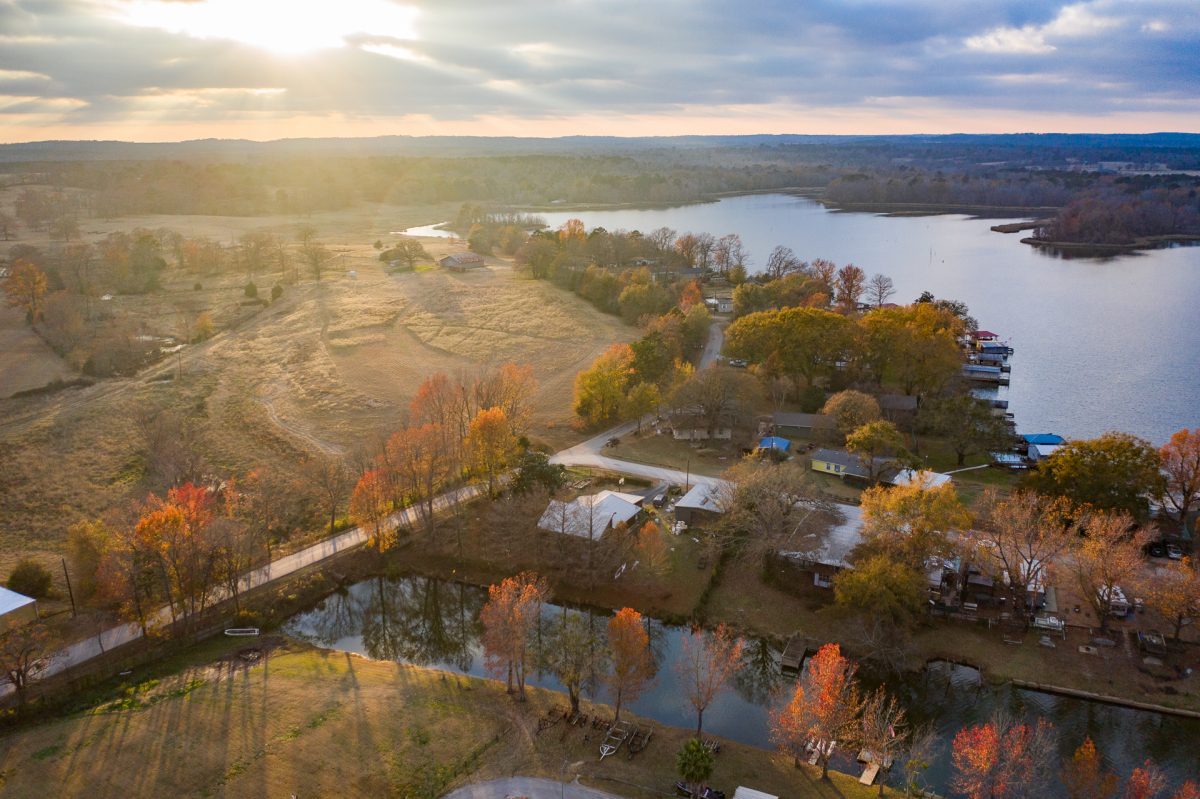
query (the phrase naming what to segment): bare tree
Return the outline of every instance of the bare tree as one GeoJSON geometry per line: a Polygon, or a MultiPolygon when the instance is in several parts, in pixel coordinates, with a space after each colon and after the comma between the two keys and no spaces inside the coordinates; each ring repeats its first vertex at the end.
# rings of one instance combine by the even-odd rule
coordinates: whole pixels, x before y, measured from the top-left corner
{"type": "Polygon", "coordinates": [[[320,494],[329,513],[329,530],[331,534],[335,531],[338,509],[347,496],[354,484],[355,478],[340,457],[329,455],[315,456],[305,463],[304,470],[307,477],[320,494]]]}
{"type": "Polygon", "coordinates": [[[877,273],[870,278],[866,286],[866,296],[869,303],[878,308],[888,301],[896,292],[892,279],[881,273],[877,273]]]}
{"type": "Polygon", "coordinates": [[[1079,515],[1066,499],[1047,497],[1027,491],[1002,496],[990,489],[985,495],[982,512],[974,528],[965,534],[967,540],[975,545],[976,553],[983,563],[991,562],[996,577],[1006,582],[1014,612],[1027,616],[1032,608],[1031,598],[1046,581],[1048,572],[1058,558],[1078,539],[1080,531],[1079,515]]]}
{"type": "Polygon", "coordinates": [[[675,666],[686,700],[697,713],[696,739],[701,739],[703,713],[716,697],[728,684],[740,662],[743,642],[723,624],[710,633],[697,628],[684,638],[681,657],[675,666]]]}
{"type": "MultiPolygon", "coordinates": [[[[902,705],[881,686],[868,695],[862,706],[856,737],[869,762],[876,764],[881,770],[890,768],[895,760],[905,750],[908,734],[905,729],[906,715],[902,705]]],[[[884,779],[879,779],[878,796],[884,796],[884,779]]]]}
{"type": "Polygon", "coordinates": [[[19,705],[24,706],[30,682],[46,669],[50,662],[53,644],[49,631],[40,622],[11,628],[0,635],[0,677],[13,686],[17,694],[19,705]]]}
{"type": "Polygon", "coordinates": [[[734,466],[723,475],[725,480],[717,491],[717,503],[722,511],[721,529],[744,544],[744,556],[759,556],[771,551],[807,553],[818,547],[818,533],[826,527],[834,508],[805,468],[793,462],[778,464],[747,460],[734,466]]]}
{"type": "Polygon", "coordinates": [[[771,280],[776,280],[803,269],[805,264],[798,258],[790,248],[780,245],[774,248],[768,257],[764,270],[765,275],[771,280]]]}
{"type": "Polygon", "coordinates": [[[1084,536],[1077,540],[1070,559],[1079,592],[1098,618],[1101,632],[1106,630],[1122,585],[1129,587],[1138,575],[1144,563],[1142,546],[1151,539],[1151,532],[1144,527],[1131,535],[1134,525],[1132,518],[1126,513],[1095,513],[1087,516],[1083,521],[1084,536]]]}

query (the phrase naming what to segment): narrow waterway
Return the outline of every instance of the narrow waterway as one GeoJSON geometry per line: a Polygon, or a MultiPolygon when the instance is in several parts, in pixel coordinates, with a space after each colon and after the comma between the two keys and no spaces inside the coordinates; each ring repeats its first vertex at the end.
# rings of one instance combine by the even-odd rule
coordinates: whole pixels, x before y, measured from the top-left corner
{"type": "MultiPolygon", "coordinates": [[[[951,771],[949,744],[954,734],[964,726],[985,720],[1000,707],[1019,718],[1048,718],[1058,731],[1060,756],[1066,758],[1089,735],[1108,764],[1124,776],[1149,758],[1165,769],[1173,785],[1200,774],[1200,721],[1180,718],[1002,686],[997,688],[981,685],[976,671],[947,664],[932,664],[923,674],[888,684],[904,701],[913,724],[931,724],[938,735],[934,759],[924,778],[929,788],[947,795],[951,771]]],[[[331,649],[485,677],[478,617],[487,595],[483,588],[421,577],[377,578],[362,581],[292,618],[283,629],[288,634],[331,649]]],[[[793,683],[779,668],[779,650],[766,640],[747,640],[743,662],[734,682],[705,713],[705,731],[748,744],[770,749],[767,721],[769,710],[782,701],[793,683]]],[[[633,712],[676,727],[694,728],[696,718],[675,686],[675,667],[686,630],[650,619],[648,626],[658,674],[652,686],[630,706],[633,712]]],[[[543,622],[563,612],[587,614],[599,629],[607,623],[607,611],[547,606],[543,622]]],[[[529,683],[561,691],[562,687],[550,674],[534,674],[529,683]]],[[[605,690],[593,685],[588,697],[607,702],[605,690]]],[[[852,770],[852,763],[838,763],[843,770],[852,770]]]]}

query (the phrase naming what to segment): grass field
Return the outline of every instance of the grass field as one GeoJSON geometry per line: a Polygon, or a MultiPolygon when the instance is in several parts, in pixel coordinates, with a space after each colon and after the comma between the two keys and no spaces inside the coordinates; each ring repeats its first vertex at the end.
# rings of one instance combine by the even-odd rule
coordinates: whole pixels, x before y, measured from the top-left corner
{"type": "MultiPolygon", "coordinates": [[[[690,733],[656,725],[648,750],[633,760],[618,756],[598,762],[598,732],[585,742],[583,729],[559,725],[537,736],[537,721],[550,707],[565,706],[565,696],[535,689],[524,704],[505,696],[503,684],[298,646],[248,667],[235,656],[233,647],[220,641],[199,648],[178,672],[130,688],[87,711],[0,736],[0,795],[17,799],[47,795],[105,797],[371,797],[391,796],[432,799],[464,783],[518,774],[558,778],[564,761],[580,764],[572,769],[586,783],[617,794],[648,799],[669,791],[675,778],[674,756],[690,733]]],[[[786,758],[753,748],[728,743],[719,755],[712,784],[731,793],[737,785],[747,785],[793,799],[873,797],[876,792],[841,774],[824,783],[815,770],[794,768],[786,758]]]]}
{"type": "MultiPolygon", "coordinates": [[[[555,447],[573,440],[571,402],[574,374],[611,343],[631,339],[635,329],[544,283],[521,279],[505,262],[490,258],[488,268],[459,276],[435,269],[387,275],[371,243],[396,240],[390,231],[449,218],[450,208],[372,208],[301,218],[152,217],[85,221],[82,228],[87,239],[140,225],[229,239],[248,229],[267,228],[281,233],[301,222],[312,224],[339,257],[319,285],[306,277],[265,309],[241,307],[243,275],[204,278],[203,289],[193,290],[194,277],[170,273],[162,291],[139,297],[115,297],[109,304],[114,313],[128,314],[154,336],[174,333],[180,316],[212,310],[220,333],[130,378],[117,378],[47,396],[0,400],[0,447],[5,453],[5,479],[0,482],[0,574],[6,575],[18,555],[30,555],[56,567],[68,525],[145,497],[144,454],[135,419],[143,411],[170,408],[197,424],[203,454],[215,474],[239,474],[260,463],[291,470],[307,453],[347,453],[399,427],[420,380],[435,371],[472,371],[510,361],[533,364],[538,384],[531,437],[555,447]]],[[[0,370],[29,369],[32,383],[61,376],[62,362],[25,329],[19,337],[36,345],[17,361],[0,359],[0,370]]],[[[460,246],[450,239],[423,239],[434,258],[460,246]]]]}
{"type": "Polygon", "coordinates": [[[22,313],[6,304],[0,304],[0,397],[7,397],[19,392],[42,387],[56,380],[68,379],[74,376],[73,371],[27,324],[22,313]]]}

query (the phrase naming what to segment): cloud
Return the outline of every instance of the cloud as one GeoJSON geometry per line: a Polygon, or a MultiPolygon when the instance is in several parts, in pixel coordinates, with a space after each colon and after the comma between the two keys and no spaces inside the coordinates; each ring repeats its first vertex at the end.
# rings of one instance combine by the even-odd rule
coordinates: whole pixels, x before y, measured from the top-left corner
{"type": "MultiPolygon", "coordinates": [[[[284,17],[255,17],[239,8],[281,8],[282,0],[161,2],[139,0],[0,0],[0,93],[40,99],[38,125],[57,113],[55,131],[142,130],[239,122],[281,137],[298,133],[288,120],[325,120],[334,127],[355,119],[361,133],[434,132],[478,120],[479,131],[542,134],[553,124],[559,132],[591,133],[600,118],[610,133],[660,120],[677,132],[692,119],[696,132],[727,129],[738,120],[801,131],[829,120],[875,120],[872,131],[887,132],[901,108],[910,119],[1011,119],[1014,126],[1049,115],[1096,124],[1133,106],[1194,120],[1172,126],[1194,129],[1200,116],[1200,21],[1186,13],[1195,0],[1104,0],[1053,4],[1037,0],[980,0],[969,5],[930,0],[764,0],[735,7],[722,0],[587,0],[550,4],[535,0],[421,0],[410,6],[388,0],[340,0],[312,13],[308,4],[287,3],[284,17]]],[[[0,137],[16,141],[35,135],[26,115],[0,109],[0,137]]]]}
{"type": "Polygon", "coordinates": [[[1057,48],[1046,39],[1098,36],[1122,25],[1122,19],[1098,13],[1093,6],[1085,2],[1062,7],[1051,21],[1043,25],[1025,25],[1019,28],[1009,27],[994,28],[982,34],[966,38],[964,43],[967,49],[988,53],[1041,54],[1054,52],[1057,48]]]}

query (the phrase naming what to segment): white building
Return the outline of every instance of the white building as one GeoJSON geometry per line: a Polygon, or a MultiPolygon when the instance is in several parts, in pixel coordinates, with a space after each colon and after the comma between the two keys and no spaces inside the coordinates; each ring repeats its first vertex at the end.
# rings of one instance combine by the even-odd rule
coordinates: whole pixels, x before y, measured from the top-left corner
{"type": "Polygon", "coordinates": [[[551,532],[573,535],[589,539],[598,538],[608,530],[630,522],[641,512],[644,498],[638,495],[606,490],[593,495],[579,497],[569,502],[552,500],[538,522],[538,528],[551,532]]]}

